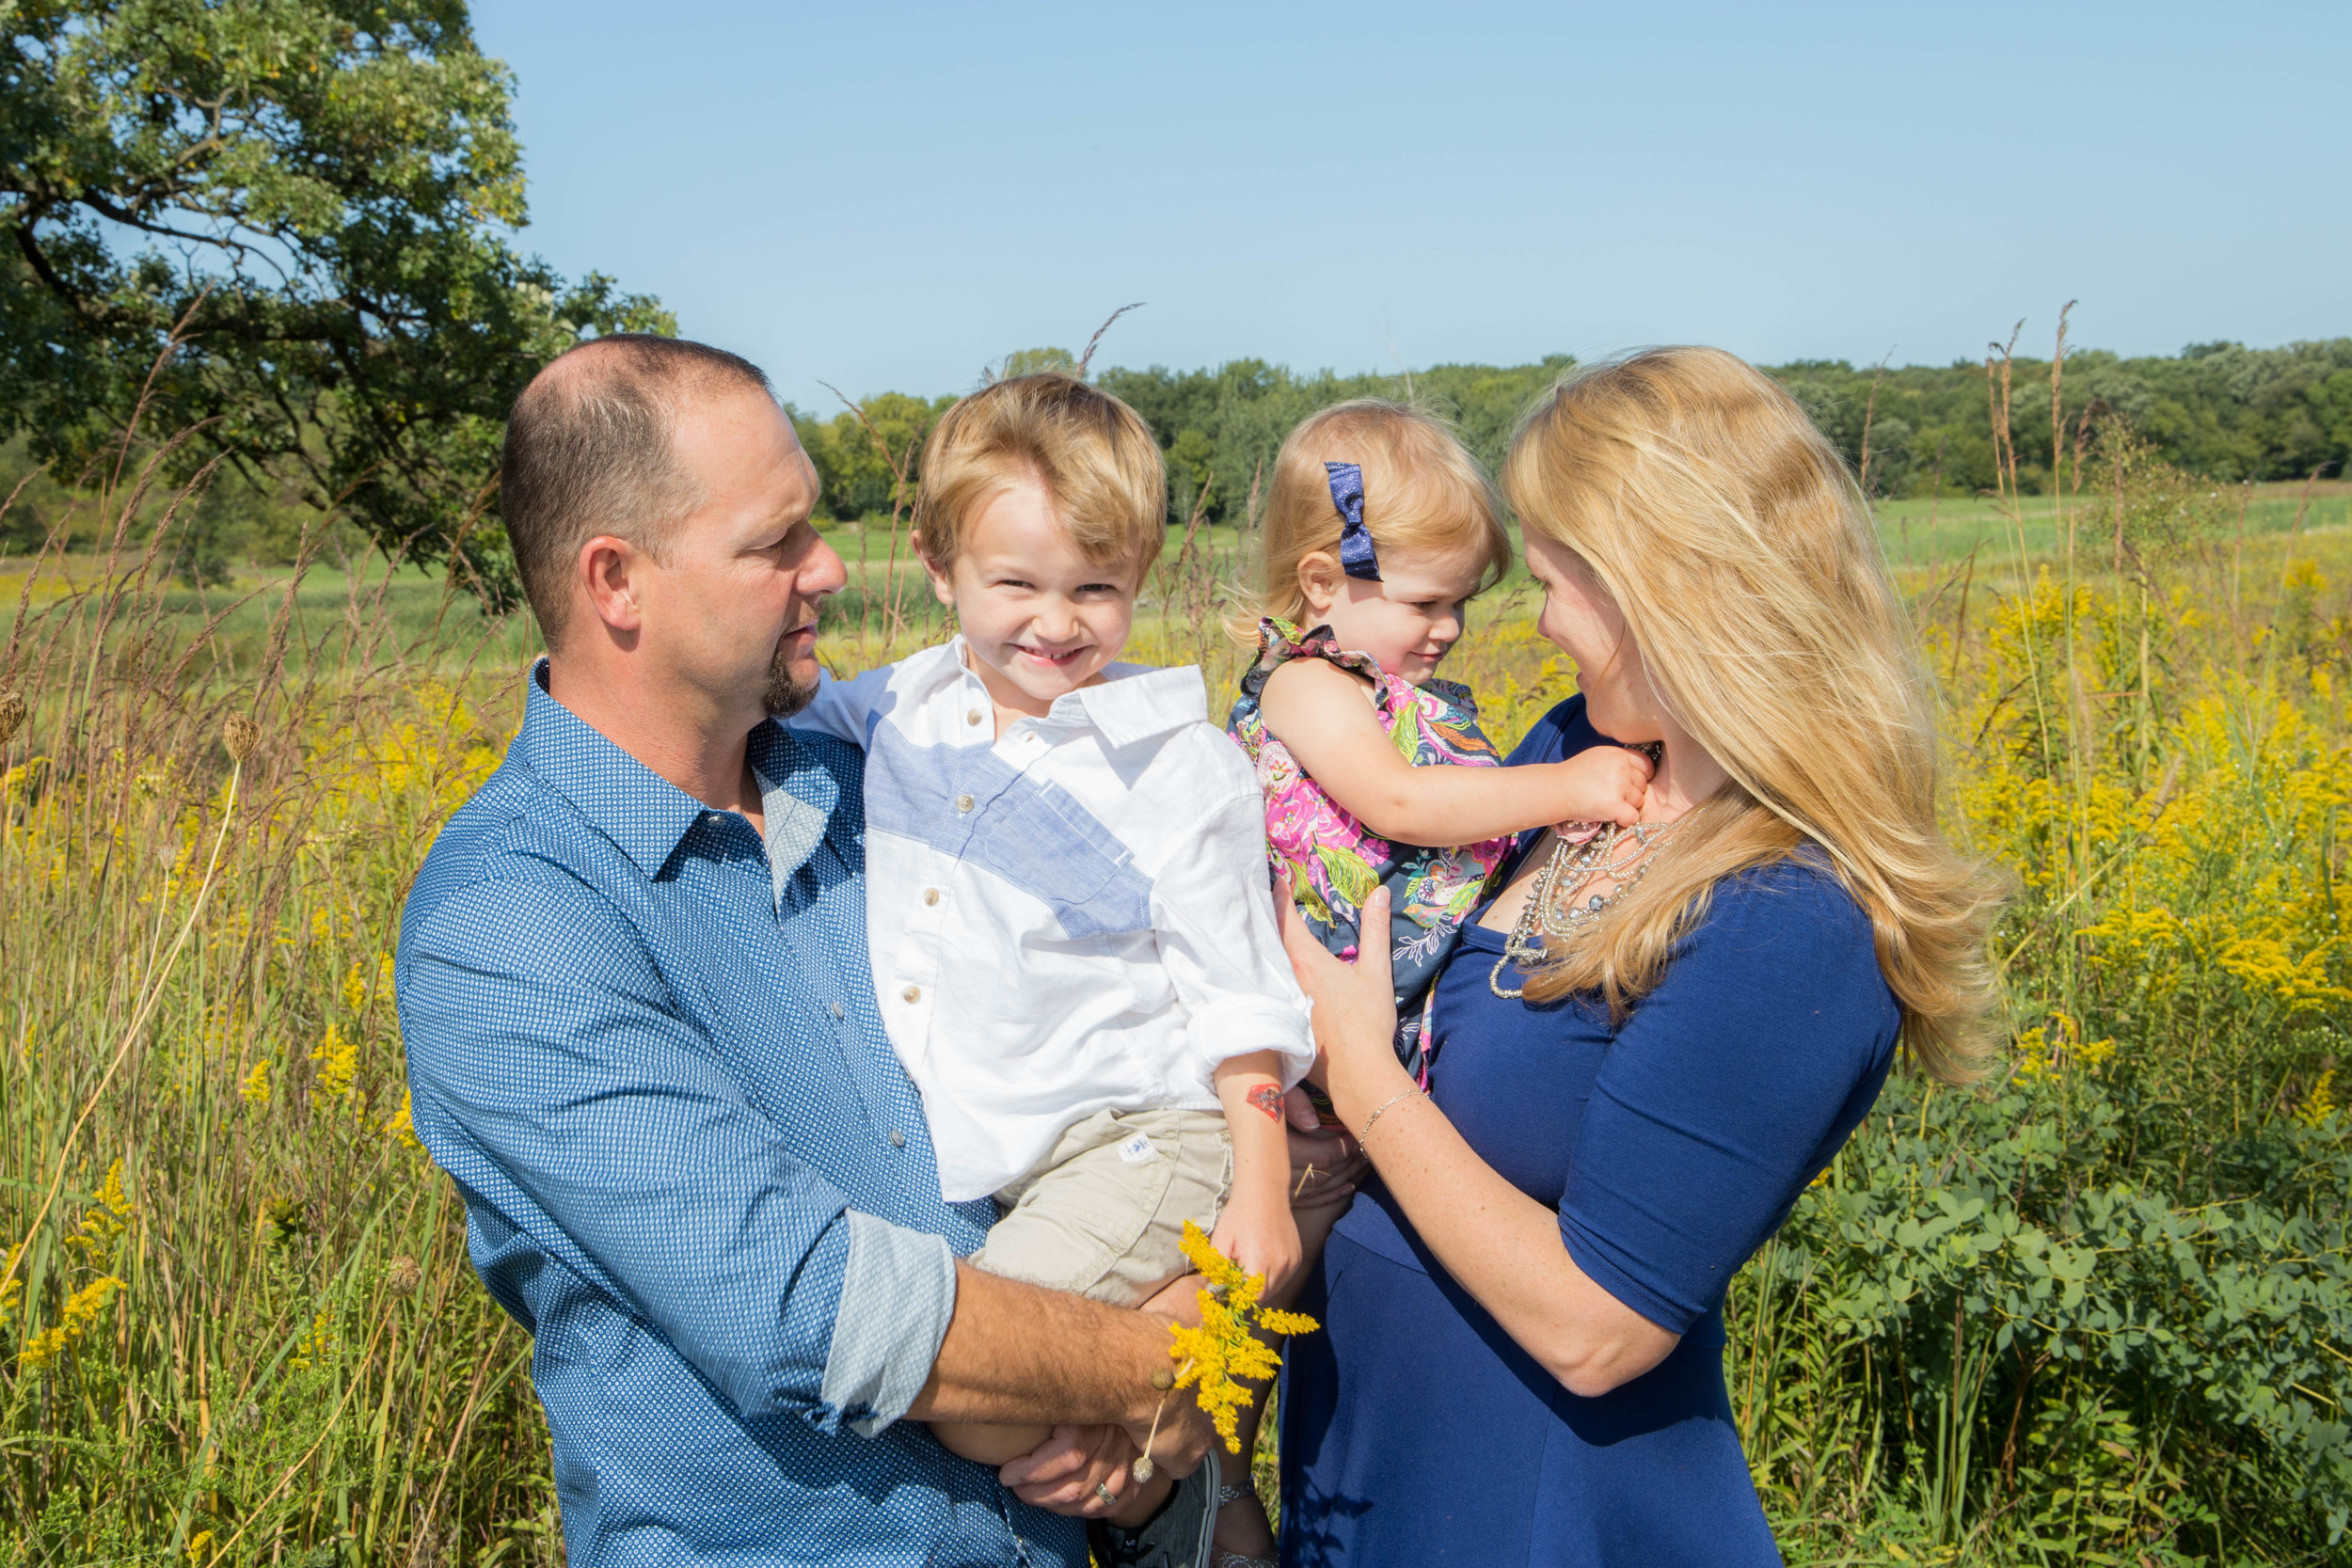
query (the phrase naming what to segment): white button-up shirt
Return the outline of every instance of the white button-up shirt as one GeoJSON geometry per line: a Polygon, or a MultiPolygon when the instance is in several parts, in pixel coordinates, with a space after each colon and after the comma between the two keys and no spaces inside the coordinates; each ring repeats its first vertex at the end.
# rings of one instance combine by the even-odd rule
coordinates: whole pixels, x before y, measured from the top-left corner
{"type": "Polygon", "coordinates": [[[1036,1168],[1068,1127],[1101,1109],[1219,1108],[1212,1073],[1222,1060],[1257,1051],[1279,1053],[1287,1085],[1312,1062],[1307,1006],[1283,953],[1267,884],[1263,803],[1248,759],[1208,718],[1200,671],[1113,664],[1104,682],[1060,697],[1044,718],[1020,718],[996,736],[991,701],[958,639],[850,681],[825,680],[811,706],[789,721],[864,745],[869,954],[893,1050],[923,1093],[946,1198],[958,1202],[993,1194],[1036,1168]]]}

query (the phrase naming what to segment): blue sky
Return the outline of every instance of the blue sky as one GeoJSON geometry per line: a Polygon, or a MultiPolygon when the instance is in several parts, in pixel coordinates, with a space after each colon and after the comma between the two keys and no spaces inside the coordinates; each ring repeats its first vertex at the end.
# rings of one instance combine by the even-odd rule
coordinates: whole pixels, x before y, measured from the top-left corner
{"type": "Polygon", "coordinates": [[[1077,345],[1119,304],[1148,302],[1111,329],[1099,363],[1193,367],[1242,356],[1346,371],[1601,353],[1651,341],[1709,341],[1767,363],[1804,356],[1931,363],[1978,355],[2022,316],[2037,350],[2072,297],[2074,342],[2146,354],[2217,338],[2264,344],[2352,333],[2352,203],[2344,88],[2352,5],[2329,3],[1939,5],[957,5],[475,0],[480,43],[514,67],[532,216],[521,243],[569,274],[599,269],[665,300],[686,333],[750,355],[804,408],[883,389],[960,392],[1011,349],[1077,345]]]}

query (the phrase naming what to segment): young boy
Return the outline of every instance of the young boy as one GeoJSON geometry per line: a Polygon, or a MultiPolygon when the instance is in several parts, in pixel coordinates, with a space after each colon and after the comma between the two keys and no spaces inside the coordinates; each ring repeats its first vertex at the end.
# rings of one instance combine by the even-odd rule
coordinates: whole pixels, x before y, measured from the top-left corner
{"type": "MultiPolygon", "coordinates": [[[[892,1047],[922,1092],[946,1199],[994,1198],[1005,1212],[973,1263],[996,1273],[1133,1307],[1186,1271],[1177,1246],[1186,1219],[1208,1227],[1218,1249],[1277,1288],[1298,1265],[1281,1098],[1313,1059],[1305,1005],[1283,953],[1265,880],[1263,800],[1249,762],[1209,719],[1200,672],[1120,664],[1138,588],[1164,534],[1165,483],[1156,445],[1132,408],[1075,378],[1046,373],[999,382],[956,404],[929,436],[915,516],[917,548],[939,600],[954,609],[961,633],[949,642],[846,682],[828,681],[795,722],[865,746],[869,950],[892,1047]]],[[[942,1425],[940,1439],[964,1456],[998,1465],[1038,1447],[1043,1429],[942,1425]]]]}

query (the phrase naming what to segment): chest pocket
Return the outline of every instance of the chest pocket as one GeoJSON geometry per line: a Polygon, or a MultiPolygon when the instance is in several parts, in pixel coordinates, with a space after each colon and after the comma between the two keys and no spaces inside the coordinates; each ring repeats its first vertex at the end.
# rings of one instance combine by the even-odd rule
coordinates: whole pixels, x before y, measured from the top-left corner
{"type": "Polygon", "coordinates": [[[1150,928],[1152,880],[1136,866],[1131,852],[1072,795],[1058,786],[1022,778],[992,801],[965,850],[966,859],[1047,903],[1066,938],[1083,940],[1150,928]]]}

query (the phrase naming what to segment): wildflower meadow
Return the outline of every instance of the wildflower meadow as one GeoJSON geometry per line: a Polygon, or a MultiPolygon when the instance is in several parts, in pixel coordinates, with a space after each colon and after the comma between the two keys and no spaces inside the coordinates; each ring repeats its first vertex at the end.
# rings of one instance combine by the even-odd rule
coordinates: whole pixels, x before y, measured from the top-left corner
{"type": "MultiPolygon", "coordinates": [[[[1757,1482],[1791,1563],[2352,1563],[2351,1079],[2341,1078],[2352,1010],[2341,908],[2352,774],[2352,538],[2341,483],[2240,487],[2190,478],[2120,427],[2007,429],[1993,486],[1943,511],[1897,570],[1945,694],[1952,828],[2014,891],[1994,951],[2007,990],[2006,1055],[1981,1085],[1952,1089],[1908,1071],[1730,1293],[1729,1387],[1757,1482]],[[2045,482],[2021,495],[2019,446],[2045,482]]],[[[11,1564],[246,1565],[557,1563],[564,1554],[526,1335],[488,1300],[467,1265],[461,1204],[410,1135],[389,970],[403,896],[442,821],[494,768],[518,721],[528,623],[485,611],[467,585],[306,532],[294,563],[243,585],[179,587],[164,569],[203,482],[174,488],[162,447],[135,448],[71,495],[74,528],[0,570],[0,1540],[11,1564]]],[[[1172,537],[1149,586],[1142,657],[1202,663],[1220,702],[1241,663],[1221,625],[1248,530],[1196,517],[1172,537]]],[[[901,517],[834,530],[854,582],[831,611],[829,657],[858,669],[941,633],[906,556],[901,517]]],[[[1529,587],[1513,581],[1481,601],[1454,665],[1504,743],[1573,688],[1574,672],[1534,633],[1529,587]]]]}

